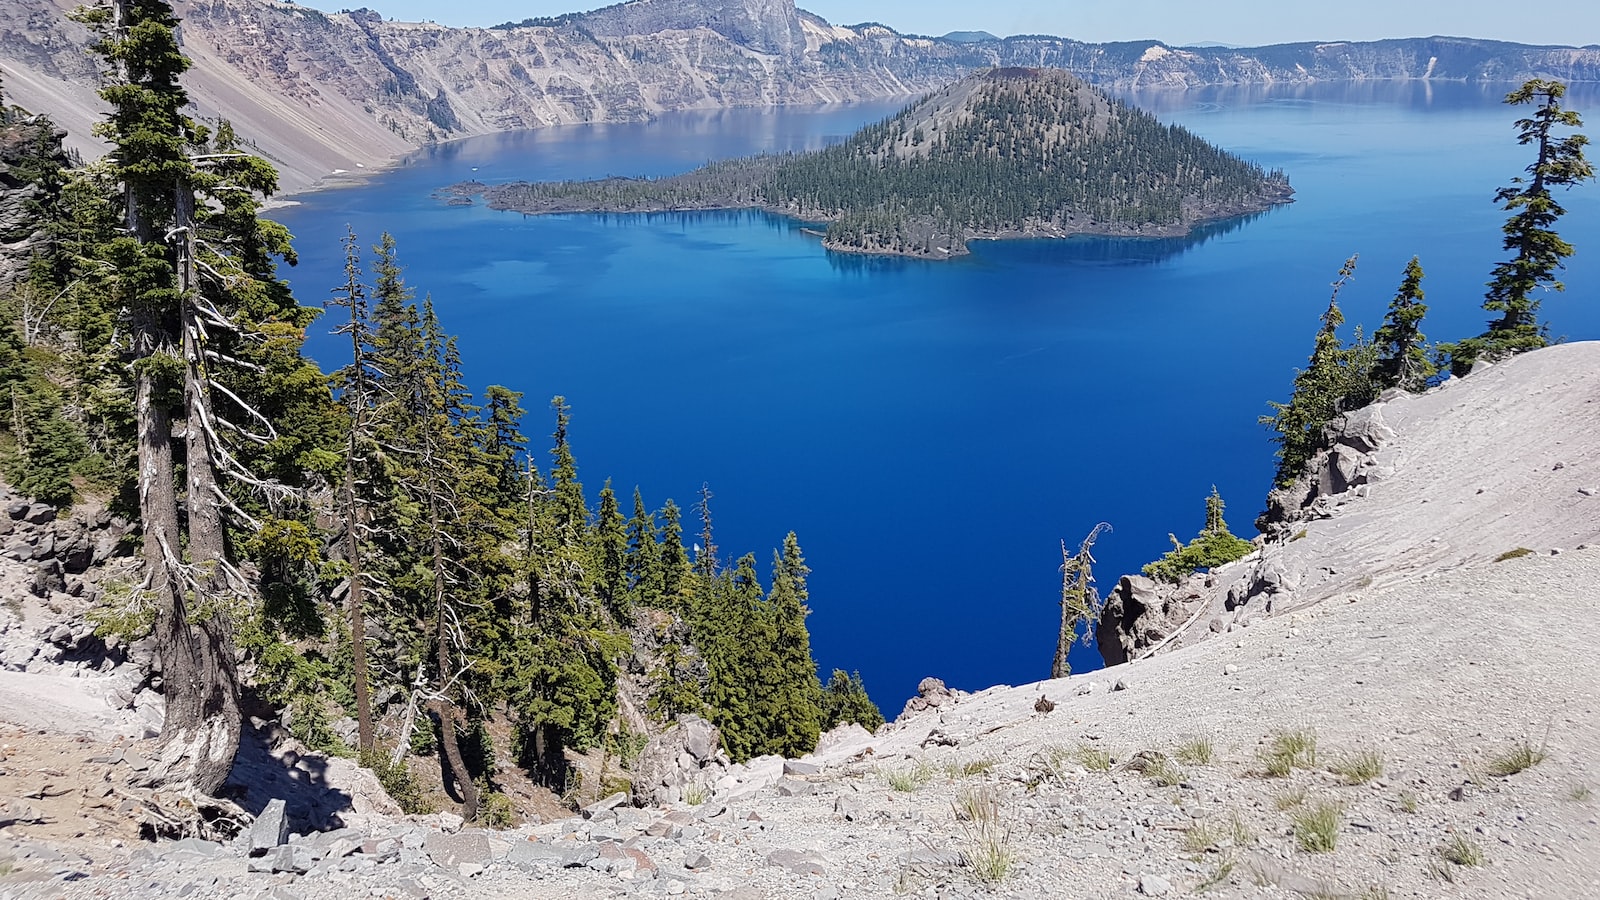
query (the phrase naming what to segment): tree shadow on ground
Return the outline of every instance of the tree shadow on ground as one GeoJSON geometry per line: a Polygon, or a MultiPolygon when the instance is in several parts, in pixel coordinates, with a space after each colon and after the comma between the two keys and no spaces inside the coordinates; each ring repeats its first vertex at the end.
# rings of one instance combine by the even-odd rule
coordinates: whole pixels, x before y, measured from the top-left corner
{"type": "Polygon", "coordinates": [[[252,815],[259,815],[271,799],[284,799],[291,831],[298,833],[332,830],[346,826],[343,815],[353,809],[352,796],[347,790],[329,784],[329,759],[318,753],[302,753],[299,744],[276,722],[251,717],[246,719],[237,755],[230,776],[218,795],[232,800],[252,815]]]}

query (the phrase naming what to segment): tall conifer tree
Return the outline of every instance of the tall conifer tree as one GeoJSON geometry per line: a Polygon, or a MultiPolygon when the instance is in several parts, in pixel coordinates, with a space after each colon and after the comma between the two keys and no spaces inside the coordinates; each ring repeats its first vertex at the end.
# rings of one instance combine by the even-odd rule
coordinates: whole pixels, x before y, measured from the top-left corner
{"type": "Polygon", "coordinates": [[[1407,265],[1402,282],[1389,308],[1384,325],[1375,333],[1374,340],[1378,350],[1378,358],[1374,368],[1373,379],[1378,389],[1398,387],[1411,392],[1422,391],[1434,370],[1425,350],[1426,339],[1419,329],[1427,308],[1423,301],[1425,294],[1421,286],[1424,274],[1418,258],[1414,256],[1407,265]]]}

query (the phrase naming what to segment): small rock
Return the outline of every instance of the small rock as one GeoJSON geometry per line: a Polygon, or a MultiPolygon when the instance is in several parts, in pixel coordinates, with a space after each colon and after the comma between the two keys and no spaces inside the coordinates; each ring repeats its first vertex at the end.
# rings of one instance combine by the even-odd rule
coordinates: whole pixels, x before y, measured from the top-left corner
{"type": "Polygon", "coordinates": [[[814,854],[788,848],[781,848],[771,852],[767,858],[767,866],[782,868],[796,875],[821,875],[824,871],[822,860],[814,854]]]}
{"type": "Polygon", "coordinates": [[[1113,685],[1111,689],[1114,692],[1126,691],[1129,687],[1129,684],[1122,678],[1118,678],[1113,685]]]}
{"type": "Polygon", "coordinates": [[[1045,695],[1041,695],[1035,703],[1034,706],[1035,711],[1042,714],[1046,714],[1052,712],[1056,706],[1055,702],[1051,700],[1045,695]]]}
{"type": "Polygon", "coordinates": [[[628,801],[628,794],[624,792],[617,792],[582,809],[582,815],[584,819],[593,819],[599,814],[613,810],[628,801]]]}
{"type": "Polygon", "coordinates": [[[1169,880],[1163,876],[1152,874],[1145,874],[1140,876],[1138,886],[1140,893],[1149,896],[1168,896],[1172,890],[1172,886],[1169,880]]]}
{"type": "Polygon", "coordinates": [[[777,793],[783,797],[793,797],[811,795],[815,790],[815,786],[809,782],[785,778],[777,784],[777,793]]]}
{"type": "Polygon", "coordinates": [[[474,830],[460,833],[429,834],[425,841],[424,850],[435,865],[448,869],[458,867],[463,864],[470,864],[482,867],[492,861],[494,856],[486,833],[474,830]]]}
{"type": "Polygon", "coordinates": [[[819,764],[793,760],[785,760],[783,768],[783,774],[803,777],[819,775],[823,769],[819,764]]]}
{"type": "Polygon", "coordinates": [[[456,814],[448,812],[443,812],[438,815],[438,825],[439,829],[447,834],[452,834],[460,831],[464,824],[464,819],[460,816],[456,814]]]}
{"type": "Polygon", "coordinates": [[[56,509],[48,504],[36,503],[28,508],[22,520],[34,525],[45,525],[55,521],[57,514],[56,509]]]}
{"type": "Polygon", "coordinates": [[[840,795],[835,802],[835,812],[841,816],[847,821],[856,821],[861,818],[862,810],[860,801],[851,795],[840,795]]]}
{"type": "Polygon", "coordinates": [[[698,871],[708,869],[712,866],[712,861],[707,855],[702,852],[692,852],[685,857],[684,864],[684,868],[694,871],[698,871]]]}

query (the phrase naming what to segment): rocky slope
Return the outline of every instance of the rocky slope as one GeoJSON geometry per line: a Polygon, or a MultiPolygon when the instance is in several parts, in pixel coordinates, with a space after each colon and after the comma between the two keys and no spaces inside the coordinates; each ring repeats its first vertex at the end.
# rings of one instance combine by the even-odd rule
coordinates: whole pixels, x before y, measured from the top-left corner
{"type": "MultiPolygon", "coordinates": [[[[1600,80],[1600,48],[1533,47],[1446,37],[1361,43],[1299,44],[1243,50],[1171,48],[1154,41],[1098,45],[1042,36],[970,41],[912,37],[875,24],[846,29],[794,8],[793,0],[637,0],[596,11],[490,29],[393,22],[368,9],[330,15],[276,0],[177,0],[185,49],[197,65],[186,81],[202,116],[230,118],[282,170],[284,188],[295,191],[327,177],[377,165],[428,141],[564,123],[637,120],[667,110],[842,102],[925,93],[979,67],[1041,66],[1065,68],[1093,82],[1127,87],[1388,78],[1518,81],[1535,76],[1581,81],[1600,80]]],[[[0,48],[8,97],[30,109],[48,111],[72,133],[79,149],[96,151],[88,129],[99,116],[95,61],[84,52],[90,36],[63,16],[78,0],[10,0],[0,6],[0,48]]]]}
{"type": "Polygon", "coordinates": [[[1416,583],[1446,571],[1483,565],[1519,548],[1544,553],[1600,542],[1600,342],[1558,345],[1452,380],[1421,396],[1389,391],[1377,404],[1348,415],[1331,427],[1332,447],[1314,459],[1294,489],[1275,492],[1269,500],[1271,525],[1261,550],[1243,560],[1173,587],[1138,576],[1123,577],[1112,591],[1097,639],[1108,665],[1226,634],[1256,620],[1369,588],[1416,583]]]}
{"type": "MultiPolygon", "coordinates": [[[[349,765],[304,754],[266,727],[255,730],[233,790],[258,820],[234,840],[136,841],[138,799],[120,786],[142,759],[138,719],[87,715],[108,673],[68,654],[28,659],[7,677],[0,715],[0,811],[0,897],[131,898],[172,896],[589,898],[679,896],[724,898],[1047,897],[1211,896],[1262,898],[1574,898],[1600,895],[1600,560],[1590,486],[1600,473],[1600,344],[1564,345],[1521,357],[1417,398],[1392,398],[1340,445],[1363,454],[1307,508],[1306,531],[1218,578],[1219,585],[1267,559],[1327,561],[1300,580],[1280,579],[1270,616],[1252,614],[1249,626],[1145,661],[1050,682],[960,695],[930,677],[896,722],[873,735],[853,726],[831,733],[810,758],[728,764],[709,725],[690,718],[646,748],[633,806],[621,794],[564,818],[497,831],[467,828],[456,817],[397,817],[349,765]],[[1536,552],[1497,562],[1493,549],[1521,544],[1536,552]],[[62,713],[38,715],[45,697],[62,713]]],[[[71,596],[29,580],[0,611],[8,646],[80,640],[47,606],[67,607],[71,596]]],[[[3,508],[22,546],[39,547],[50,511],[20,502],[3,508]]],[[[0,576],[15,577],[15,558],[0,560],[0,576]]]]}

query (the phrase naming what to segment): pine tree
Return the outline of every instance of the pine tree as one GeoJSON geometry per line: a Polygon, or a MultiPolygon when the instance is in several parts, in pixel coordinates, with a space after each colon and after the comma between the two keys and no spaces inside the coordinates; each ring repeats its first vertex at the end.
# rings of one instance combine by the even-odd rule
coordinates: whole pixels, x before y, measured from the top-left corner
{"type": "Polygon", "coordinates": [[[1199,569],[1211,569],[1237,560],[1254,551],[1254,546],[1250,541],[1234,536],[1230,531],[1224,517],[1225,503],[1214,485],[1212,491],[1206,500],[1206,523],[1199,535],[1186,545],[1180,543],[1174,535],[1168,534],[1174,548],[1158,560],[1143,567],[1142,574],[1157,580],[1175,583],[1199,569]]]}
{"type": "Polygon", "coordinates": [[[804,560],[795,534],[791,532],[786,536],[781,554],[774,552],[772,588],[766,604],[770,607],[774,633],[773,653],[776,678],[776,693],[771,697],[773,729],[765,746],[766,751],[794,758],[814,750],[821,730],[822,696],[805,621],[809,612],[806,579],[810,571],[804,560]]]}
{"type": "Polygon", "coordinates": [[[1071,674],[1069,656],[1071,647],[1079,640],[1079,630],[1082,629],[1082,639],[1088,642],[1099,619],[1103,604],[1094,585],[1092,548],[1101,533],[1110,530],[1110,525],[1102,522],[1096,525],[1082,542],[1077,554],[1069,554],[1066,544],[1062,541],[1062,586],[1060,599],[1061,617],[1057,646],[1052,665],[1052,678],[1064,678],[1071,674]]]}
{"type": "Polygon", "coordinates": [[[684,544],[680,509],[670,497],[662,509],[661,554],[661,591],[662,605],[669,609],[680,609],[685,604],[690,591],[691,564],[684,544]]]}
{"type": "Polygon", "coordinates": [[[714,495],[707,484],[703,482],[696,506],[696,511],[701,521],[700,543],[695,546],[694,571],[704,579],[714,578],[719,570],[718,549],[715,543],[710,502],[714,495]]]}
{"type": "MultiPolygon", "coordinates": [[[[121,234],[96,248],[124,322],[132,390],[145,582],[140,591],[155,613],[152,631],[163,668],[167,704],[158,762],[141,777],[148,785],[185,784],[207,793],[221,786],[229,771],[241,731],[235,645],[236,616],[255,590],[236,562],[230,522],[291,539],[300,528],[277,528],[277,509],[300,507],[292,488],[304,467],[332,462],[322,451],[336,433],[324,381],[298,353],[304,327],[316,313],[297,306],[274,270],[278,260],[294,262],[284,229],[256,218],[261,198],[276,191],[276,174],[267,163],[242,151],[226,122],[213,133],[182,114],[188,98],[179,80],[190,64],[176,44],[176,19],[167,0],[113,0],[112,5],[79,12],[79,19],[102,31],[96,50],[113,68],[102,94],[111,111],[96,131],[114,146],[107,172],[123,193],[121,234]],[[181,473],[184,504],[179,515],[178,478],[181,473]],[[289,411],[311,413],[299,422],[289,411]]],[[[262,549],[285,558],[303,557],[299,550],[283,545],[262,549]]]]}
{"type": "Polygon", "coordinates": [[[1288,403],[1269,402],[1275,414],[1261,417],[1260,422],[1277,433],[1279,463],[1274,481],[1281,486],[1291,485],[1324,442],[1323,429],[1338,414],[1370,402],[1372,392],[1371,367],[1372,345],[1358,338],[1353,348],[1346,348],[1337,335],[1344,320],[1337,301],[1339,292],[1354,274],[1357,257],[1352,255],[1341,267],[1319,329],[1307,368],[1297,373],[1288,403]]]}
{"type": "Polygon", "coordinates": [[[1505,250],[1515,252],[1513,258],[1495,265],[1483,309],[1498,314],[1485,334],[1454,346],[1451,365],[1456,374],[1465,374],[1478,357],[1493,360],[1547,345],[1548,341],[1537,316],[1540,303],[1534,292],[1544,289],[1565,290],[1555,275],[1575,249],[1554,231],[1554,225],[1566,210],[1552,195],[1552,187],[1568,188],[1594,177],[1594,169],[1582,152],[1589,139],[1580,133],[1558,138],[1555,129],[1582,127],[1578,112],[1561,107],[1567,88],[1562,82],[1532,79],[1504,98],[1508,105],[1537,104],[1531,116],[1517,120],[1519,144],[1537,146],[1535,161],[1526,168],[1529,178],[1516,177],[1494,197],[1511,214],[1503,228],[1505,250]]]}
{"type": "Polygon", "coordinates": [[[515,671],[509,673],[508,699],[517,725],[517,755],[538,783],[557,790],[565,789],[568,770],[564,751],[588,749],[602,739],[606,723],[615,711],[617,674],[614,661],[622,647],[592,597],[591,553],[588,545],[587,514],[576,478],[576,464],[567,441],[568,408],[559,396],[551,402],[558,418],[552,451],[554,488],[544,488],[530,468],[523,568],[526,584],[526,614],[516,629],[515,671]]]}
{"type": "Polygon", "coordinates": [[[859,672],[850,673],[835,668],[823,692],[822,715],[822,731],[829,731],[841,724],[853,722],[862,726],[870,732],[875,732],[885,721],[881,711],[868,695],[859,672]]]}
{"type": "Polygon", "coordinates": [[[1427,380],[1435,371],[1425,351],[1426,338],[1420,331],[1420,324],[1427,310],[1421,285],[1424,274],[1418,258],[1414,256],[1406,267],[1403,280],[1389,308],[1384,325],[1374,334],[1374,342],[1378,349],[1378,359],[1373,368],[1373,381],[1379,390],[1396,387],[1418,393],[1425,388],[1427,380]]]}
{"type": "Polygon", "coordinates": [[[334,333],[350,336],[353,361],[337,374],[349,419],[340,504],[344,535],[344,550],[349,571],[345,608],[351,637],[353,694],[357,724],[357,751],[366,755],[375,750],[366,647],[365,599],[368,574],[363,565],[364,549],[361,531],[370,518],[366,513],[366,499],[357,487],[376,444],[369,416],[376,391],[376,377],[366,357],[372,339],[366,290],[362,282],[359,247],[353,231],[346,230],[345,286],[328,304],[348,310],[348,318],[334,333]]]}
{"type": "Polygon", "coordinates": [[[601,602],[610,613],[614,622],[626,624],[631,621],[627,576],[628,535],[625,521],[621,515],[611,481],[607,479],[600,493],[600,504],[593,534],[596,588],[601,602]]]}
{"type": "Polygon", "coordinates": [[[625,577],[632,596],[631,602],[637,606],[659,607],[663,605],[664,588],[659,534],[654,515],[646,509],[640,490],[636,485],[633,495],[633,512],[626,526],[627,551],[625,577]]]}

